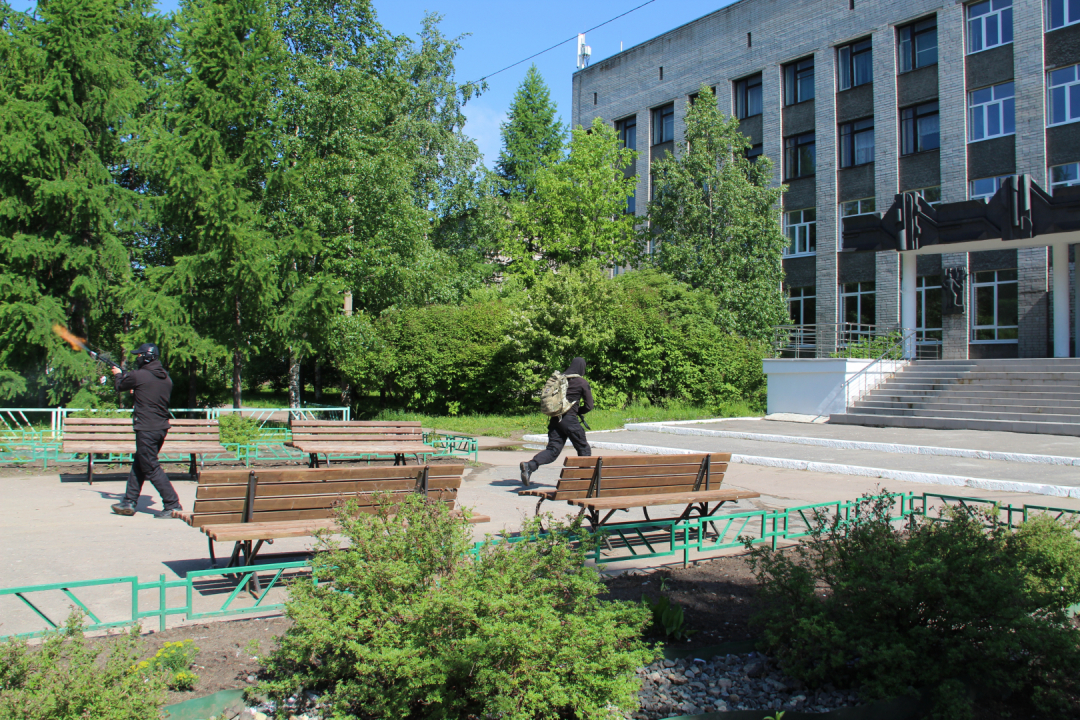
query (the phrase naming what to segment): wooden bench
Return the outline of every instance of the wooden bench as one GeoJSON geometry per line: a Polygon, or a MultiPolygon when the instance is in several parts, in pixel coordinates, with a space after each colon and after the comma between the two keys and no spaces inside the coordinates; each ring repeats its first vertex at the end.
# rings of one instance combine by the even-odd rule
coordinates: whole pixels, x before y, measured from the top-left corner
{"type": "MultiPolygon", "coordinates": [[[[135,450],[135,435],[131,418],[65,418],[61,452],[67,453],[86,453],[88,458],[87,480],[92,485],[95,454],[133,454],[135,450]]],[[[228,451],[220,443],[218,424],[216,420],[197,419],[193,420],[171,419],[168,433],[159,454],[190,455],[189,473],[193,478],[196,474],[196,457],[202,465],[202,456],[208,453],[223,453],[228,451]]]]}
{"type": "Polygon", "coordinates": [[[326,465],[330,464],[329,454],[368,455],[394,455],[395,465],[404,465],[406,455],[412,455],[420,465],[422,455],[436,454],[437,450],[423,442],[423,433],[420,422],[410,421],[317,421],[292,419],[290,425],[293,440],[286,444],[308,454],[310,467],[319,468],[319,455],[326,457],[326,465]]]}
{"type": "Polygon", "coordinates": [[[725,503],[759,497],[759,492],[720,488],[731,458],[730,452],[663,456],[647,456],[567,457],[556,488],[519,491],[519,495],[539,497],[536,514],[545,500],[562,500],[582,508],[594,530],[602,527],[615,512],[633,507],[642,507],[646,521],[652,521],[648,513],[648,507],[671,505],[685,505],[684,511],[675,520],[687,520],[695,511],[702,517],[710,517],[725,503]]]}
{"type": "MultiPolygon", "coordinates": [[[[348,500],[356,499],[360,512],[374,512],[377,502],[373,493],[386,492],[403,495],[414,492],[425,492],[429,498],[447,503],[458,513],[457,493],[464,470],[463,464],[437,464],[417,467],[390,466],[353,468],[217,470],[200,472],[193,510],[178,513],[189,525],[199,528],[207,535],[212,563],[216,564],[214,542],[235,542],[228,567],[240,564],[251,565],[263,545],[278,538],[311,536],[321,529],[334,530],[337,508],[348,500]]],[[[470,523],[490,522],[488,516],[472,515],[470,523]]]]}

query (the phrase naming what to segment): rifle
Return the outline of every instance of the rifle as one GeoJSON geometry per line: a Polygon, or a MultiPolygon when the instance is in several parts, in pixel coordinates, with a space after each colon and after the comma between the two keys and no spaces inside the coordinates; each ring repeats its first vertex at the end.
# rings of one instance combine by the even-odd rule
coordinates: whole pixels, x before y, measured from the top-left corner
{"type": "Polygon", "coordinates": [[[121,369],[119,365],[114,362],[106,355],[88,346],[86,342],[59,324],[54,324],[52,328],[54,332],[64,340],[69,343],[74,350],[79,351],[84,351],[92,358],[112,368],[121,369]]]}

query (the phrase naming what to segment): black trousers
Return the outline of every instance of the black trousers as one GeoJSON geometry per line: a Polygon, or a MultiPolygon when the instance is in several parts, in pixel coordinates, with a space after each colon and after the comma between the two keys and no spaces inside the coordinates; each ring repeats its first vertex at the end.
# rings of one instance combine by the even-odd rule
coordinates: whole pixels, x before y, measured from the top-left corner
{"type": "Polygon", "coordinates": [[[144,482],[149,480],[160,495],[164,509],[176,509],[180,507],[179,499],[158,459],[158,454],[167,434],[168,429],[154,431],[136,431],[136,448],[133,465],[128,477],[125,501],[133,505],[137,505],[144,482]]]}
{"type": "Polygon", "coordinates": [[[591,456],[591,448],[588,443],[585,432],[576,413],[570,412],[560,419],[556,417],[551,418],[549,422],[547,447],[535,456],[529,463],[530,469],[534,472],[539,466],[551,463],[557,459],[561,453],[568,438],[579,456],[591,456]]]}

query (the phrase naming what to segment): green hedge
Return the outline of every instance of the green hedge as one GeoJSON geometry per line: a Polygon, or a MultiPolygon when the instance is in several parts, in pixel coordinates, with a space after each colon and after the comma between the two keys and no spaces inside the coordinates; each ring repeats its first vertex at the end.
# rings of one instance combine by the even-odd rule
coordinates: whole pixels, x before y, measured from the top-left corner
{"type": "Polygon", "coordinates": [[[553,369],[564,369],[574,356],[584,356],[598,407],[612,409],[635,403],[664,404],[675,401],[710,407],[741,400],[764,406],[765,382],[761,362],[767,351],[765,344],[723,332],[717,324],[718,311],[714,298],[656,271],[637,271],[611,279],[597,267],[541,277],[531,288],[509,281],[502,287],[478,291],[462,306],[441,305],[389,311],[376,318],[362,314],[337,320],[330,339],[337,366],[352,385],[358,399],[367,398],[379,409],[395,409],[436,414],[505,413],[533,409],[537,393],[553,369]]]}

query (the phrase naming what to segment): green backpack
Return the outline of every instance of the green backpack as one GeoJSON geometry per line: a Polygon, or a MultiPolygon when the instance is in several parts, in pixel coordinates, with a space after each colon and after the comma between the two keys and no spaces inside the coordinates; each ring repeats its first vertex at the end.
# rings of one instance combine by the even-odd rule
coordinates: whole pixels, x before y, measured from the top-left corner
{"type": "Polygon", "coordinates": [[[541,392],[540,398],[541,412],[550,417],[560,417],[564,415],[575,405],[567,401],[566,395],[568,384],[566,380],[582,376],[575,374],[565,374],[555,371],[546,382],[541,392]]]}

